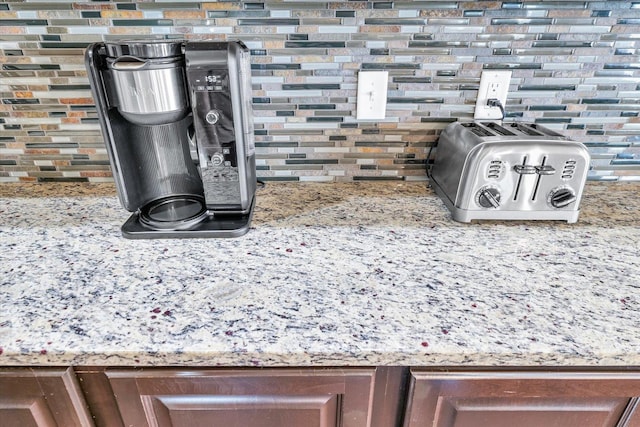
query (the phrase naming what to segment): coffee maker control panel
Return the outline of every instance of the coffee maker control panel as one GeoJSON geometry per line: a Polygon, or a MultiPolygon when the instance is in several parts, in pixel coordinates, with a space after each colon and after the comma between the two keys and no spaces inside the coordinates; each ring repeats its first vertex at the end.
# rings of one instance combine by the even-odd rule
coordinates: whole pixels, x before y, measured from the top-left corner
{"type": "Polygon", "coordinates": [[[214,110],[213,110],[211,111],[210,111],[206,114],[205,119],[208,123],[213,125],[217,123],[220,119],[220,115],[218,111],[214,110]]]}
{"type": "Polygon", "coordinates": [[[235,155],[235,133],[232,103],[229,87],[229,76],[227,70],[196,69],[188,71],[192,97],[195,133],[200,153],[200,167],[205,168],[210,166],[227,165],[236,166],[237,162],[235,155]]]}
{"type": "Polygon", "coordinates": [[[229,70],[212,67],[187,69],[188,78],[191,93],[194,129],[198,155],[198,164],[203,183],[205,198],[208,207],[219,206],[237,206],[240,202],[239,183],[240,177],[238,168],[240,160],[237,152],[236,141],[236,133],[230,86],[229,70]]]}
{"type": "Polygon", "coordinates": [[[254,187],[255,176],[253,158],[248,156],[245,146],[245,135],[246,131],[243,120],[246,109],[241,89],[247,83],[239,80],[238,61],[240,53],[247,49],[242,44],[221,42],[196,42],[185,45],[185,58],[188,89],[192,113],[197,164],[203,183],[205,201],[208,209],[217,212],[243,212],[251,201],[246,190],[254,187]]]}

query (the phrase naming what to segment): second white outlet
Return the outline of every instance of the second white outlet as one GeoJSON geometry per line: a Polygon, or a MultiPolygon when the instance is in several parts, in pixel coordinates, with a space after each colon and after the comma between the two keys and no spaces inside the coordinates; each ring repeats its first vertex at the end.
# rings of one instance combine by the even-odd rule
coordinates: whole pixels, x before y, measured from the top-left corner
{"type": "Polygon", "coordinates": [[[501,104],[503,108],[506,108],[506,102],[512,71],[497,70],[499,71],[484,71],[481,76],[474,116],[474,120],[501,120],[504,115],[504,111],[497,106],[488,105],[489,99],[497,99],[501,104]]]}
{"type": "Polygon", "coordinates": [[[387,91],[388,83],[388,71],[359,71],[358,76],[357,103],[356,116],[357,120],[375,120],[384,119],[386,114],[387,91]]]}

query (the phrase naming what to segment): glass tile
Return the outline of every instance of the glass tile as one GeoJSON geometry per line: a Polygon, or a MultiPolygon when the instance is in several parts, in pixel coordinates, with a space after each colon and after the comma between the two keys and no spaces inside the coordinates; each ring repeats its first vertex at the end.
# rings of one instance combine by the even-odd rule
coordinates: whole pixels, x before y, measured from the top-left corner
{"type": "Polygon", "coordinates": [[[342,48],[346,47],[345,42],[341,41],[285,41],[285,47],[290,48],[297,48],[295,47],[304,48],[342,48]]]}
{"type": "Polygon", "coordinates": [[[408,63],[404,64],[382,63],[362,63],[362,69],[369,70],[387,70],[410,69],[419,69],[421,64],[408,63]]]}
{"type": "Polygon", "coordinates": [[[527,63],[522,64],[514,63],[484,63],[482,69],[497,69],[495,70],[503,69],[507,70],[528,69],[541,69],[543,64],[531,63],[527,64],[527,63]]]}
{"type": "Polygon", "coordinates": [[[168,19],[113,19],[112,22],[114,26],[169,26],[173,25],[173,21],[168,19]]]}
{"type": "Polygon", "coordinates": [[[640,25],[640,18],[621,18],[623,19],[618,19],[617,23],[621,25],[640,25]]]}
{"type": "Polygon", "coordinates": [[[255,25],[260,26],[295,26],[301,24],[299,19],[273,18],[267,18],[265,19],[238,19],[238,25],[243,26],[251,26],[255,25]]]}
{"type": "Polygon", "coordinates": [[[491,19],[491,25],[551,25],[553,22],[553,20],[549,18],[495,18],[491,19]]]}
{"type": "Polygon", "coordinates": [[[0,26],[9,26],[13,27],[28,26],[48,26],[48,20],[36,19],[0,19],[0,26]]]}

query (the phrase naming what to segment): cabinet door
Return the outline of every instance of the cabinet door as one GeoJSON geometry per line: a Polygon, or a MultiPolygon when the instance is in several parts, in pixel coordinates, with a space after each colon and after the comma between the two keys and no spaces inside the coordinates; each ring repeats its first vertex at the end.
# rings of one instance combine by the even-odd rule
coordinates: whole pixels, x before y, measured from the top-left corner
{"type": "Polygon", "coordinates": [[[405,427],[431,426],[438,427],[530,427],[594,427],[617,426],[621,419],[626,418],[633,424],[633,416],[624,411],[640,393],[640,374],[636,373],[500,372],[497,373],[481,372],[436,373],[414,370],[411,374],[407,412],[405,416],[405,427]]]}
{"type": "Polygon", "coordinates": [[[617,426],[615,427],[640,427],[640,397],[634,397],[631,401],[627,407],[617,426]]]}
{"type": "Polygon", "coordinates": [[[93,425],[87,410],[75,377],[71,369],[25,368],[0,368],[0,426],[5,427],[84,427],[93,425]]]}
{"type": "Polygon", "coordinates": [[[209,426],[238,427],[335,427],[366,427],[370,425],[375,369],[356,369],[340,370],[336,369],[280,370],[183,370],[158,369],[154,370],[109,370],[105,372],[116,400],[117,406],[125,426],[200,427],[209,426]]]}

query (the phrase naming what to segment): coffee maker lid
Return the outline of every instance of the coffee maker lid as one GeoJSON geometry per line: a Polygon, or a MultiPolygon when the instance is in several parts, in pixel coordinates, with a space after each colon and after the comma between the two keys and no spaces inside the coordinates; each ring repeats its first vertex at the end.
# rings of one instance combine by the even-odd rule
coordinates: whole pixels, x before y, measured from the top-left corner
{"type": "Polygon", "coordinates": [[[111,42],[105,42],[107,53],[109,57],[134,56],[140,58],[164,58],[182,55],[183,40],[144,40],[122,40],[111,42]]]}

